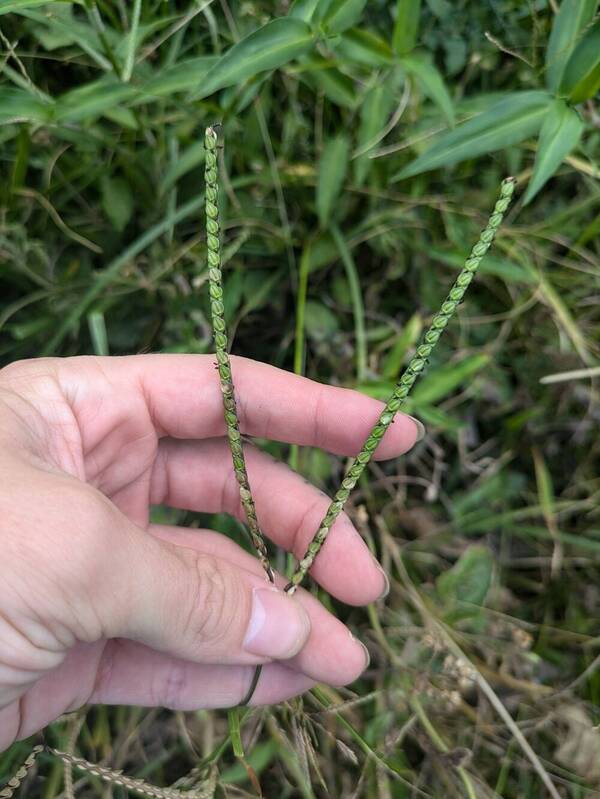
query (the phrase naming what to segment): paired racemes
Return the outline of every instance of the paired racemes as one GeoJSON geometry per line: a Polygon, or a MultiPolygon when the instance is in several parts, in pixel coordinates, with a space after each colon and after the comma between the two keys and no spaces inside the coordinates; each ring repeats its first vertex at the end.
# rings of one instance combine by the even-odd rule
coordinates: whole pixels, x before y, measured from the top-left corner
{"type": "MultiPolygon", "coordinates": [[[[491,245],[514,193],[515,180],[509,177],[502,182],[499,196],[486,226],[472,250],[448,295],[423,336],[412,359],[398,381],[396,387],[360,451],[348,469],[320,525],[285,590],[291,595],[307,574],[349,496],[377,447],[418,377],[424,370],[428,359],[471,282],[481,260],[491,245]]],[[[217,199],[218,198],[217,133],[214,126],[206,129],[205,136],[206,160],[205,164],[206,218],[210,301],[218,370],[222,389],[226,426],[242,503],[245,510],[251,538],[260,560],[271,582],[273,574],[268,558],[264,538],[260,530],[246,470],[236,408],[231,370],[227,348],[228,344],[224,315],[217,199]]]]}

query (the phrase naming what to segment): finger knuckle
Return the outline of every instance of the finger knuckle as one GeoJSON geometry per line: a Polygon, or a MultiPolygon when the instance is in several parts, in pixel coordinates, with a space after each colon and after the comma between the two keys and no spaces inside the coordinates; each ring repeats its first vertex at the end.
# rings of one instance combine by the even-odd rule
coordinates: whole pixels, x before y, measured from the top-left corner
{"type": "Polygon", "coordinates": [[[293,529],[292,550],[298,557],[303,555],[306,546],[312,538],[312,534],[317,527],[327,507],[328,502],[326,497],[320,496],[316,496],[306,507],[302,512],[298,520],[293,529]]]}
{"type": "Polygon", "coordinates": [[[184,635],[192,637],[202,644],[216,647],[231,627],[234,615],[230,602],[230,592],[231,580],[224,564],[214,557],[200,553],[192,553],[192,576],[188,593],[187,611],[182,618],[184,635]]]}
{"type": "Polygon", "coordinates": [[[165,671],[157,670],[150,680],[148,687],[150,704],[157,707],[163,707],[174,710],[182,709],[184,693],[189,685],[189,667],[186,662],[173,659],[168,665],[165,671]]]}

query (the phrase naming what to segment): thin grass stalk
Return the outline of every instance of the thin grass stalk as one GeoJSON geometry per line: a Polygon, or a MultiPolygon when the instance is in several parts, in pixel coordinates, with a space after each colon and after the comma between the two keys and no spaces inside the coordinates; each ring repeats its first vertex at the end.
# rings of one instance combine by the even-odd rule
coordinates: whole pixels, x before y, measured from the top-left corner
{"type": "Polygon", "coordinates": [[[35,764],[38,756],[44,751],[62,761],[66,766],[75,768],[85,773],[98,777],[107,783],[121,787],[128,791],[153,799],[212,799],[216,790],[217,776],[216,770],[212,769],[208,778],[201,784],[196,784],[191,790],[182,791],[169,787],[164,788],[150,784],[141,779],[125,776],[122,771],[95,764],[74,754],[43,745],[36,745],[32,750],[20,768],[4,787],[0,789],[0,799],[11,799],[29,772],[35,764]]]}
{"type": "Polygon", "coordinates": [[[429,357],[469,286],[481,260],[489,248],[508,208],[515,188],[515,180],[511,176],[502,182],[499,196],[487,224],[471,252],[440,310],[434,317],[429,328],[423,336],[412,358],[359,453],[352,462],[319,527],[285,590],[288,594],[292,595],[306,576],[350,494],[371,458],[378,445],[419,376],[424,370],[429,357]]]}
{"type": "Polygon", "coordinates": [[[248,478],[237,412],[228,347],[228,338],[224,315],[218,201],[217,133],[214,126],[209,126],[205,133],[205,205],[208,260],[209,292],[214,342],[216,350],[217,366],[223,398],[224,415],[229,445],[231,451],[235,475],[239,485],[240,497],[245,513],[252,543],[270,582],[274,583],[274,576],[269,560],[265,540],[259,528],[255,506],[248,478]]]}
{"type": "Polygon", "coordinates": [[[31,751],[21,766],[19,767],[14,775],[4,787],[0,788],[0,799],[11,799],[35,764],[37,756],[44,750],[44,746],[37,744],[31,751]]]}

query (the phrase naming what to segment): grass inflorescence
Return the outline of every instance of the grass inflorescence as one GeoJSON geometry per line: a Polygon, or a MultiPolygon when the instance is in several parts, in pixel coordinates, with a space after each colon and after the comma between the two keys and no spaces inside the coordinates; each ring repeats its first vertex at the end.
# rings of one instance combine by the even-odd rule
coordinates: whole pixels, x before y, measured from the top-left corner
{"type": "Polygon", "coordinates": [[[205,133],[205,202],[209,291],[213,333],[216,351],[217,365],[223,399],[224,415],[229,445],[232,456],[234,470],[239,486],[240,497],[245,513],[252,542],[270,582],[274,582],[273,572],[270,565],[264,537],[260,530],[246,468],[238,417],[230,361],[228,353],[228,343],[224,312],[221,263],[218,199],[217,136],[215,126],[210,126],[205,133]]]}
{"type": "Polygon", "coordinates": [[[469,257],[437,314],[433,318],[431,324],[418,345],[414,356],[401,376],[393,393],[386,404],[360,451],[348,469],[318,529],[285,590],[292,594],[305,577],[324,543],[335,521],[389,426],[418,378],[423,372],[435,346],[463,297],[483,257],[489,249],[511,200],[515,186],[515,179],[511,177],[503,181],[498,199],[486,227],[482,232],[469,257]]]}

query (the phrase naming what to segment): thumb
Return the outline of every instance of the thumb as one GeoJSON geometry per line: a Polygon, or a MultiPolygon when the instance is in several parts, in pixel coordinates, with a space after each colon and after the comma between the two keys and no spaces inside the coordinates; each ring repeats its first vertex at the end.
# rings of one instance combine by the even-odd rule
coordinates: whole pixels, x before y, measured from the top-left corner
{"type": "Polygon", "coordinates": [[[159,539],[127,522],[127,535],[120,535],[105,569],[112,577],[104,580],[96,598],[106,637],[122,637],[139,641],[153,648],[190,661],[208,663],[253,664],[271,659],[288,659],[301,651],[310,633],[309,616],[299,601],[257,576],[223,558],[172,544],[159,539]]]}

